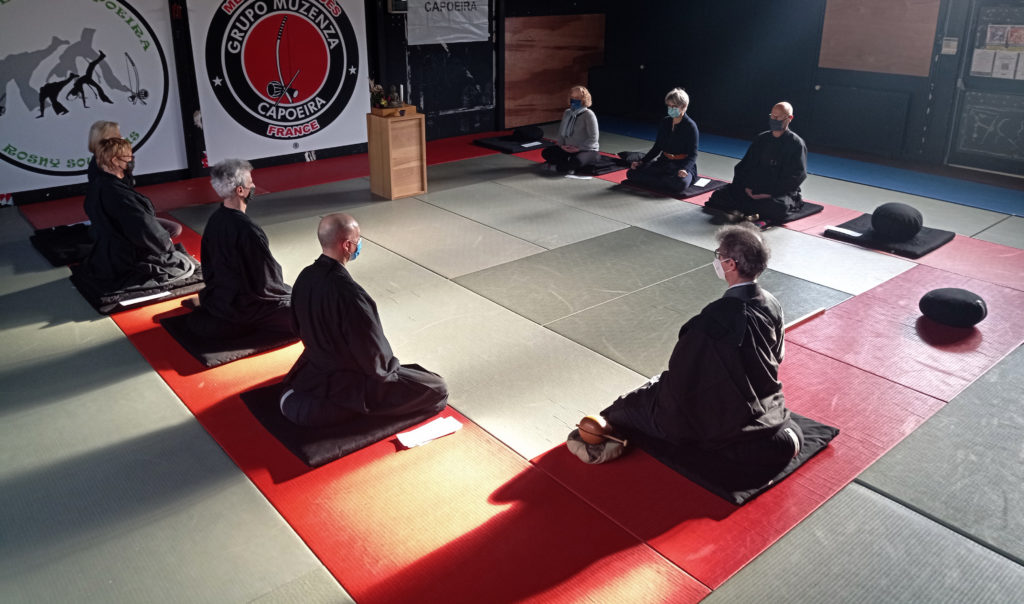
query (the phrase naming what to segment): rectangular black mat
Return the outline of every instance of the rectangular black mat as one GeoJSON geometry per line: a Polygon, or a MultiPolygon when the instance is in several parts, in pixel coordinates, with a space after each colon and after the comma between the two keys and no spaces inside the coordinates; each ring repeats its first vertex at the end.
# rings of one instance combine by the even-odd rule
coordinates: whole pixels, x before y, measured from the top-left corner
{"type": "Polygon", "coordinates": [[[197,265],[194,275],[165,287],[137,290],[129,292],[101,292],[91,280],[81,278],[81,264],[71,266],[72,274],[70,278],[72,283],[79,292],[100,314],[107,315],[138,307],[165,301],[197,292],[205,286],[202,273],[201,266],[197,265]]]}
{"type": "MultiPolygon", "coordinates": [[[[618,186],[645,192],[649,191],[660,195],[674,197],[681,200],[693,197],[722,188],[728,184],[727,182],[708,178],[708,182],[699,186],[692,184],[682,194],[677,195],[664,191],[658,191],[636,186],[628,181],[621,182],[618,186]]],[[[698,177],[693,183],[698,183],[702,177],[698,177]]]]}
{"type": "MultiPolygon", "coordinates": [[[[800,209],[794,212],[787,214],[785,219],[780,224],[786,224],[822,212],[825,206],[818,204],[804,201],[800,209]]],[[[704,212],[722,220],[724,222],[728,217],[725,212],[704,206],[704,212]]],[[[717,189],[729,183],[722,183],[717,189]]]]}
{"type": "Polygon", "coordinates": [[[405,416],[360,416],[338,426],[322,428],[300,427],[284,417],[280,410],[280,396],[283,390],[283,383],[276,383],[243,393],[241,397],[250,411],[268,431],[290,451],[310,467],[318,467],[365,447],[388,438],[437,414],[433,409],[405,416]]]}
{"type": "Polygon", "coordinates": [[[596,176],[623,170],[627,169],[629,164],[623,160],[614,156],[603,155],[594,163],[583,167],[575,172],[578,175],[591,175],[596,176]]]}
{"type": "Polygon", "coordinates": [[[240,337],[227,339],[206,337],[191,330],[187,324],[188,313],[163,319],[159,322],[165,329],[186,351],[206,367],[214,367],[270,350],[282,347],[296,342],[300,339],[293,334],[271,331],[254,332],[240,337]]]}
{"type": "Polygon", "coordinates": [[[872,229],[870,214],[863,214],[858,217],[834,227],[826,228],[823,234],[827,237],[894,254],[909,258],[916,259],[937,249],[954,239],[956,233],[922,226],[919,232],[911,240],[900,242],[882,241],[872,229]],[[842,229],[850,233],[844,232],[836,229],[842,229]]]}
{"type": "Polygon", "coordinates": [[[540,149],[556,145],[555,142],[545,139],[537,141],[522,141],[510,135],[509,136],[480,138],[474,141],[475,144],[507,154],[511,154],[540,149]]]}
{"type": "Polygon", "coordinates": [[[646,451],[661,462],[702,487],[734,504],[741,505],[777,484],[793,472],[809,459],[824,449],[839,432],[837,428],[825,425],[792,412],[792,420],[799,425],[804,435],[804,441],[800,452],[783,471],[764,484],[758,485],[723,485],[715,477],[701,471],[702,459],[711,454],[674,446],[657,439],[645,438],[641,435],[631,435],[633,443],[646,451]]]}
{"type": "Polygon", "coordinates": [[[45,229],[36,230],[30,238],[32,245],[54,266],[65,266],[82,261],[88,254],[93,244],[89,231],[89,225],[82,223],[71,225],[63,225],[45,229]]]}

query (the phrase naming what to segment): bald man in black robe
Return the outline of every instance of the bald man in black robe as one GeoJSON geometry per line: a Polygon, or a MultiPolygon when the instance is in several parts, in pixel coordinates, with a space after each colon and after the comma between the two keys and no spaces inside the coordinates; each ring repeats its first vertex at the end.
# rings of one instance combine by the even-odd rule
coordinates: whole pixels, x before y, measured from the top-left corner
{"type": "Polygon", "coordinates": [[[661,440],[695,458],[708,476],[726,485],[747,486],[767,481],[781,471],[800,450],[803,434],[786,407],[777,371],[784,355],[784,322],[781,304],[768,292],[760,288],[755,279],[765,268],[769,251],[753,225],[724,226],[718,233],[719,244],[714,262],[716,273],[730,285],[723,297],[711,303],[683,325],[666,371],[635,391],[623,396],[600,414],[609,422],[606,430],[625,436],[661,440]]]}
{"type": "Polygon", "coordinates": [[[790,215],[804,207],[800,187],[807,176],[807,152],[805,142],[788,127],[793,119],[793,107],[787,102],[780,102],[773,107],[770,116],[770,130],[758,135],[734,170],[734,180],[729,185],[714,192],[705,205],[705,209],[731,215],[738,219],[755,215],[767,224],[783,224],[790,215]]]}
{"type": "Polygon", "coordinates": [[[365,290],[353,280],[346,267],[361,251],[360,227],[351,215],[333,214],[323,218],[317,231],[323,254],[301,272],[294,285],[292,300],[292,313],[305,349],[284,380],[285,388],[281,398],[281,412],[293,423],[309,427],[337,425],[360,415],[401,416],[431,410],[438,413],[446,406],[448,393],[444,379],[416,365],[402,365],[394,355],[382,327],[375,302],[365,290]]]}
{"type": "Polygon", "coordinates": [[[209,218],[202,237],[201,250],[205,287],[199,294],[199,306],[187,319],[191,331],[215,338],[235,338],[257,331],[283,333],[293,333],[290,307],[291,289],[283,280],[281,265],[273,258],[266,233],[245,213],[255,188],[252,177],[252,165],[245,160],[230,159],[219,163],[211,168],[211,184],[222,200],[222,204],[209,218]]]}

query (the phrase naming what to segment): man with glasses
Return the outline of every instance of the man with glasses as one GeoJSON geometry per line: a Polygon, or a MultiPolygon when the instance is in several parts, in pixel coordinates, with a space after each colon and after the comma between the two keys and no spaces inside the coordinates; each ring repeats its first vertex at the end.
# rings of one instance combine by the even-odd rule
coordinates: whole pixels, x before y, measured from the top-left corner
{"type": "Polygon", "coordinates": [[[291,288],[283,280],[281,265],[273,258],[266,233],[245,213],[256,189],[252,177],[253,167],[247,160],[227,159],[211,167],[211,185],[223,202],[208,220],[201,241],[201,259],[204,269],[205,288],[199,292],[199,307],[187,318],[191,331],[215,338],[235,338],[257,331],[288,333],[293,331],[290,308],[291,288]]]}
{"type": "Polygon", "coordinates": [[[439,413],[446,405],[449,391],[443,378],[416,365],[400,365],[384,334],[375,302],[348,272],[347,264],[358,257],[362,248],[360,227],[351,215],[339,213],[326,216],[320,222],[317,234],[323,253],[314,263],[303,270],[295,282],[292,297],[293,316],[305,349],[284,380],[285,387],[280,403],[282,414],[296,425],[314,427],[337,425],[362,415],[396,416],[421,413],[429,408],[439,413]]]}
{"type": "Polygon", "coordinates": [[[709,211],[723,213],[732,221],[748,218],[753,221],[762,221],[767,225],[781,224],[786,221],[788,216],[801,208],[803,204],[799,187],[806,178],[806,146],[803,140],[788,128],[793,118],[793,107],[787,102],[780,102],[773,107],[769,116],[770,129],[758,135],[742,159],[734,168],[734,178],[731,184],[715,192],[704,206],[709,211]]]}
{"type": "Polygon", "coordinates": [[[787,410],[777,372],[784,355],[784,322],[781,304],[755,281],[766,267],[770,252],[757,229],[748,223],[723,227],[718,233],[713,266],[717,276],[729,284],[724,294],[683,325],[666,371],[636,390],[621,397],[600,414],[609,422],[604,430],[632,439],[658,439],[696,462],[702,472],[719,483],[739,488],[757,486],[776,476],[799,452],[804,435],[787,410]]]}

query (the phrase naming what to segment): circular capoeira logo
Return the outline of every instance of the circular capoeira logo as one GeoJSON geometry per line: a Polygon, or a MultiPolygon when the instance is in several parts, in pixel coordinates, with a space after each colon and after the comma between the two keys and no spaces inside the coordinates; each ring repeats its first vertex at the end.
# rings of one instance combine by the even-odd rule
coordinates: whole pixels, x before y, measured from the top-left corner
{"type": "Polygon", "coordinates": [[[345,12],[332,0],[226,0],[218,7],[207,35],[206,60],[209,82],[222,106],[237,122],[254,133],[273,139],[293,139],[311,135],[328,126],[345,109],[354,91],[359,61],[355,32],[345,12]]]}
{"type": "Polygon", "coordinates": [[[109,0],[61,5],[59,19],[54,18],[52,4],[16,0],[0,3],[0,19],[5,25],[0,41],[0,158],[20,168],[42,174],[63,176],[84,174],[90,158],[86,143],[90,125],[98,119],[119,122],[122,135],[131,141],[136,150],[144,145],[159,124],[167,102],[169,77],[166,57],[157,37],[140,12],[125,1],[109,0]]]}

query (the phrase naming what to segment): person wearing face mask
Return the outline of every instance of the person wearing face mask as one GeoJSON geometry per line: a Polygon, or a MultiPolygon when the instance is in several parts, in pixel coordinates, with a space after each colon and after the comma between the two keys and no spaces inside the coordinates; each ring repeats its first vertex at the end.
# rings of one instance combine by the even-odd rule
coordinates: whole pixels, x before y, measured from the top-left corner
{"type": "Polygon", "coordinates": [[[624,184],[637,186],[667,192],[673,195],[680,195],[688,188],[695,178],[697,168],[696,164],[699,133],[696,124],[686,113],[689,102],[689,95],[681,88],[675,88],[667,93],[665,100],[667,115],[659,125],[654,145],[640,161],[632,162],[624,184]]]}
{"type": "Polygon", "coordinates": [[[584,86],[573,86],[569,92],[569,108],[565,110],[559,128],[557,139],[557,146],[547,147],[541,152],[547,166],[565,174],[574,173],[594,164],[600,158],[599,147],[599,131],[597,117],[591,109],[592,101],[590,92],[584,86]]]}
{"type": "Polygon", "coordinates": [[[299,426],[320,427],[336,425],[364,415],[402,416],[432,410],[437,414],[446,406],[448,395],[447,386],[443,378],[416,365],[402,365],[394,355],[383,330],[375,302],[350,274],[346,265],[360,256],[362,245],[360,226],[351,215],[340,213],[323,217],[316,232],[323,252],[314,263],[303,270],[295,281],[292,296],[292,312],[304,350],[285,378],[279,407],[286,418],[299,426]]]}
{"type": "Polygon", "coordinates": [[[786,223],[787,216],[802,208],[803,202],[799,187],[806,178],[807,152],[805,142],[788,127],[793,119],[793,106],[784,100],[773,107],[769,116],[769,130],[758,135],[742,159],[734,168],[734,178],[732,183],[714,193],[705,205],[707,210],[726,214],[730,219],[737,220],[749,216],[754,220],[754,214],[768,225],[786,223]]]}
{"type": "Polygon", "coordinates": [[[245,213],[255,190],[252,174],[253,167],[247,160],[227,159],[213,166],[210,172],[211,186],[223,201],[206,222],[201,243],[201,259],[204,270],[205,288],[199,292],[199,306],[188,318],[188,326],[194,332],[217,338],[239,337],[258,330],[293,334],[290,306],[291,287],[284,282],[280,264],[273,258],[266,233],[245,213]]]}
{"type": "Polygon", "coordinates": [[[157,220],[152,202],[125,182],[125,171],[134,158],[130,142],[122,138],[107,138],[97,145],[97,164],[100,171],[90,184],[83,206],[91,222],[90,230],[95,244],[82,264],[84,277],[95,283],[96,287],[109,294],[161,287],[192,277],[197,265],[182,248],[173,245],[169,233],[157,220]]]}
{"type": "Polygon", "coordinates": [[[686,449],[717,481],[744,486],[773,478],[798,454],[804,437],[786,406],[777,371],[785,353],[783,308],[774,296],[760,287],[756,279],[765,270],[770,252],[759,231],[750,223],[722,227],[716,234],[718,245],[712,262],[717,276],[729,285],[724,294],[683,325],[666,371],[631,393],[624,395],[600,413],[608,421],[605,431],[634,439],[638,433],[686,449]]]}

